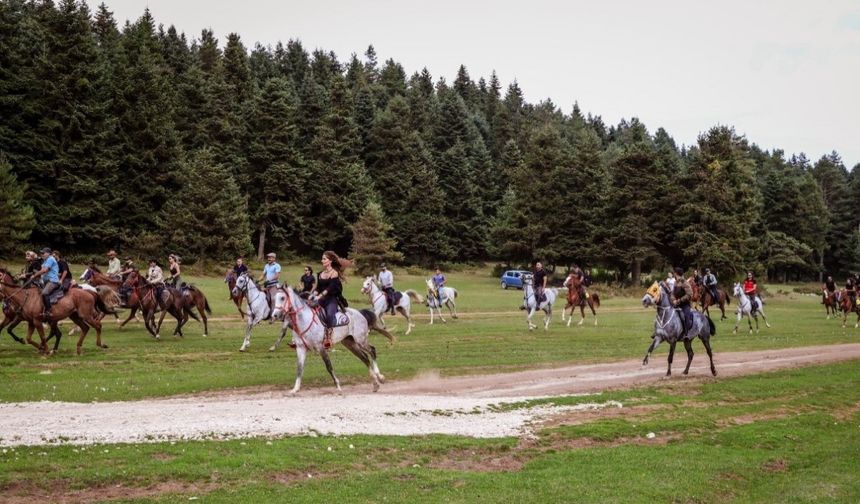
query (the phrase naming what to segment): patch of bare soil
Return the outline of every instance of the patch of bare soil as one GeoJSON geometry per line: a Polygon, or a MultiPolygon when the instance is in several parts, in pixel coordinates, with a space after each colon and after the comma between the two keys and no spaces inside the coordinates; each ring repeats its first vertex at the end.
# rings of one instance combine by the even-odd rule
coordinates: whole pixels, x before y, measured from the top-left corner
{"type": "Polygon", "coordinates": [[[860,411],[860,403],[856,403],[856,404],[846,407],[838,409],[832,413],[835,418],[840,421],[851,421],[860,411]]]}
{"type": "Polygon", "coordinates": [[[775,459],[765,462],[762,466],[762,470],[767,472],[780,473],[788,471],[788,463],[783,459],[775,459]]]}
{"type": "Polygon", "coordinates": [[[2,491],[2,501],[7,504],[31,504],[35,502],[46,502],[62,504],[86,504],[96,502],[108,502],[121,499],[127,500],[175,494],[183,500],[211,492],[219,487],[213,483],[166,481],[140,487],[121,485],[98,486],[84,489],[69,489],[69,482],[64,480],[55,480],[48,489],[38,487],[29,482],[14,482],[2,491]]]}

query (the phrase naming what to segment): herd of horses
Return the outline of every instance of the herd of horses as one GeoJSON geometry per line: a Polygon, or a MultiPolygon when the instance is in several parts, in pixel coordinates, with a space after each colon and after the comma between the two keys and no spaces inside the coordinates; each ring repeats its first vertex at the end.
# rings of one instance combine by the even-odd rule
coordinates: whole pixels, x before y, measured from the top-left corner
{"type": "MultiPolygon", "coordinates": [[[[140,312],[147,331],[158,340],[165,315],[170,314],[178,322],[173,334],[181,337],[183,326],[192,318],[203,324],[203,337],[207,336],[209,305],[204,292],[190,284],[184,288],[158,287],[148,284],[138,272],[131,272],[122,280],[112,278],[93,268],[84,274],[90,280],[79,288],[73,288],[54,305],[48,318],[43,317],[41,296],[37,287],[19,284],[8,271],[0,268],[0,297],[4,302],[4,318],[0,330],[6,327],[16,342],[26,342],[12,333],[12,329],[22,321],[28,324],[26,341],[46,355],[57,350],[62,333],[56,324],[67,317],[81,330],[76,352],[80,355],[82,344],[90,328],[96,330],[97,347],[108,348],[101,341],[102,318],[112,314],[122,328],[140,312]],[[120,323],[117,308],[129,309],[128,317],[120,323]],[[31,337],[37,331],[42,341],[36,343],[31,337]],[[48,350],[48,340],[55,338],[53,350],[48,350]],[[45,334],[45,324],[51,329],[45,334]]],[[[281,321],[281,330],[277,340],[268,350],[275,351],[289,333],[297,356],[297,374],[293,392],[299,391],[307,353],[319,353],[338,390],[341,386],[331,364],[329,346],[325,344],[325,327],[314,301],[286,284],[278,288],[270,300],[247,273],[236,276],[231,273],[225,279],[230,296],[246,325],[244,341],[239,350],[244,352],[250,346],[252,329],[263,321],[281,321]]],[[[693,356],[692,339],[700,338],[711,361],[711,372],[716,375],[710,341],[716,330],[708,309],[718,307],[723,321],[732,296],[720,288],[715,299],[710,291],[691,282],[694,303],[699,307],[689,325],[682,322],[680,313],[671,303],[670,286],[664,282],[654,282],[642,299],[643,306],[656,308],[653,338],[643,362],[646,366],[653,350],[664,341],[670,345],[667,375],[671,375],[671,367],[676,345],[682,342],[688,354],[687,375],[693,356]]],[[[376,361],[376,349],[369,342],[369,332],[376,331],[393,343],[396,339],[384,321],[390,302],[374,278],[366,277],[360,292],[367,297],[371,308],[358,310],[351,308],[344,309],[339,323],[332,331],[332,343],[340,343],[367,366],[375,392],[384,380],[376,361]]],[[[444,322],[443,306],[454,319],[458,317],[456,309],[457,290],[450,287],[436,288],[428,278],[426,297],[411,289],[395,293],[393,311],[406,319],[406,336],[413,330],[412,302],[423,303],[430,309],[430,325],[437,315],[444,322]]],[[[565,282],[567,302],[562,312],[562,323],[570,310],[566,325],[571,326],[575,309],[580,308],[580,325],[585,321],[585,307],[590,309],[596,324],[600,298],[597,293],[586,293],[578,277],[571,275],[565,282]]],[[[526,276],[523,291],[523,305],[529,330],[536,329],[531,317],[538,311],[545,311],[544,330],[549,328],[553,306],[560,291],[554,288],[546,289],[543,297],[538,301],[530,278],[526,276]]],[[[756,310],[739,284],[734,284],[733,295],[738,300],[736,332],[742,317],[748,317],[751,334],[760,315],[769,327],[760,298],[756,310]]],[[[840,302],[844,313],[852,308],[845,295],[840,302]]]]}
{"type": "Polygon", "coordinates": [[[846,290],[842,290],[830,292],[825,289],[822,294],[822,302],[826,311],[826,317],[828,320],[833,316],[837,316],[841,311],[842,317],[842,328],[846,327],[849,313],[855,313],[857,317],[854,328],[860,327],[860,303],[852,302],[851,298],[846,290]]]}

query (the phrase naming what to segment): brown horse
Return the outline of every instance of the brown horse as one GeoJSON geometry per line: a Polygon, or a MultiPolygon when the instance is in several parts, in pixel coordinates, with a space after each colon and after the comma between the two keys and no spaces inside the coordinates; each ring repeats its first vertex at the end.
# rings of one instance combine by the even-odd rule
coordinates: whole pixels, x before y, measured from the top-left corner
{"type": "MultiPolygon", "coordinates": [[[[115,279],[102,273],[96,268],[90,267],[91,277],[88,283],[94,287],[105,286],[109,287],[119,294],[122,288],[123,282],[121,279],[115,279]]],[[[140,307],[139,299],[134,291],[131,291],[122,307],[130,310],[128,317],[120,323],[118,315],[115,315],[120,329],[124,327],[128,322],[135,318],[140,307]]]]}
{"type": "Polygon", "coordinates": [[[726,320],[725,307],[731,303],[730,298],[726,291],[717,288],[718,302],[714,302],[710,289],[702,288],[700,303],[702,307],[702,312],[707,313],[710,318],[709,309],[710,306],[718,306],[721,311],[721,320],[726,320]]]}
{"type": "MultiPolygon", "coordinates": [[[[203,337],[208,337],[208,321],[207,314],[211,316],[211,310],[209,306],[208,301],[203,292],[195,286],[188,284],[185,290],[168,287],[166,290],[170,292],[168,302],[180,307],[186,313],[185,318],[186,323],[189,316],[203,323],[204,327],[203,337]],[[199,318],[195,316],[194,309],[196,309],[199,318]]],[[[163,311],[157,327],[157,332],[160,332],[161,323],[165,315],[163,311]]]]}
{"type": "Polygon", "coordinates": [[[702,286],[698,285],[695,281],[695,276],[691,276],[687,278],[687,284],[691,287],[692,293],[691,302],[694,304],[700,302],[701,298],[702,290],[702,286]]]}
{"type": "Polygon", "coordinates": [[[825,307],[826,311],[826,319],[830,320],[831,315],[836,316],[840,308],[839,307],[841,296],[845,294],[840,291],[829,292],[824,288],[822,295],[822,303],[825,307]]]}
{"type": "Polygon", "coordinates": [[[178,323],[173,335],[183,336],[181,329],[187,321],[189,316],[199,321],[198,316],[186,308],[182,295],[176,289],[164,287],[161,293],[161,299],[158,299],[156,286],[149,284],[137,271],[129,273],[124,285],[130,288],[132,292],[139,300],[140,308],[144,315],[144,323],[147,330],[155,339],[160,339],[160,328],[167,313],[171,313],[178,323]],[[155,314],[158,310],[162,312],[159,322],[155,322],[155,314]]]}
{"type": "Polygon", "coordinates": [[[852,310],[852,303],[851,298],[845,290],[841,290],[841,299],[839,303],[840,309],[843,315],[843,323],[842,327],[846,328],[848,314],[853,311],[857,314],[857,319],[854,327],[857,328],[860,323],[860,303],[856,303],[852,310]]]}
{"type": "Polygon", "coordinates": [[[581,319],[578,325],[582,325],[585,319],[585,314],[584,310],[586,305],[590,308],[595,318],[594,325],[598,324],[597,316],[595,308],[600,306],[600,300],[598,294],[594,293],[589,294],[583,297],[581,293],[583,289],[581,280],[576,276],[571,273],[565,283],[568,289],[567,294],[567,303],[565,307],[562,311],[562,321],[564,321],[564,317],[566,310],[570,309],[570,316],[566,325],[569,327],[572,321],[572,317],[576,307],[579,307],[581,312],[581,319]]]}
{"type": "Polygon", "coordinates": [[[61,335],[57,328],[57,322],[69,317],[82,330],[77,345],[77,354],[81,355],[81,347],[90,327],[95,328],[97,337],[96,345],[100,348],[108,348],[101,342],[101,324],[99,318],[100,313],[112,313],[119,300],[114,292],[108,289],[101,289],[96,293],[77,288],[70,289],[50,310],[48,318],[44,316],[42,297],[38,288],[34,286],[21,286],[4,280],[0,281],[0,299],[7,300],[13,307],[22,319],[28,323],[26,342],[31,344],[41,353],[51,354],[58,348],[61,335]],[[50,353],[47,349],[47,343],[43,323],[51,325],[52,335],[57,337],[54,348],[50,353]],[[38,331],[41,341],[40,345],[32,341],[32,336],[34,330],[38,331]]]}
{"type": "MultiPolygon", "coordinates": [[[[0,333],[5,328],[10,336],[19,343],[23,344],[26,342],[14,334],[13,329],[19,325],[22,320],[11,303],[4,301],[2,305],[2,309],[4,318],[2,322],[0,322],[0,333]]],[[[15,279],[9,272],[4,269],[0,268],[0,281],[12,284],[16,283],[15,279]]]]}
{"type": "Polygon", "coordinates": [[[244,290],[240,289],[234,294],[234,289],[236,285],[237,278],[236,273],[229,269],[225,278],[225,283],[227,284],[230,298],[236,306],[242,319],[244,320],[246,313],[242,310],[241,306],[245,296],[244,290]]]}

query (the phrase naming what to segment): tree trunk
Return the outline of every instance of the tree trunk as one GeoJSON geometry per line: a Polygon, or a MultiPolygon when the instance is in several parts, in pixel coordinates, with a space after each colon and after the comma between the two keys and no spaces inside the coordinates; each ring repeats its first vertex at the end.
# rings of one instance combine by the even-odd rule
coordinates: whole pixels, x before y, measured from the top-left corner
{"type": "Polygon", "coordinates": [[[265,249],[266,235],[266,227],[265,223],[261,223],[260,226],[258,246],[257,255],[257,259],[261,261],[264,260],[265,249]]]}
{"type": "Polygon", "coordinates": [[[642,259],[637,258],[632,261],[631,281],[633,286],[639,286],[641,277],[642,259]]]}
{"type": "Polygon", "coordinates": [[[819,282],[823,282],[824,278],[823,276],[824,270],[824,259],[823,261],[824,253],[824,249],[822,246],[822,248],[819,252],[819,282]]]}

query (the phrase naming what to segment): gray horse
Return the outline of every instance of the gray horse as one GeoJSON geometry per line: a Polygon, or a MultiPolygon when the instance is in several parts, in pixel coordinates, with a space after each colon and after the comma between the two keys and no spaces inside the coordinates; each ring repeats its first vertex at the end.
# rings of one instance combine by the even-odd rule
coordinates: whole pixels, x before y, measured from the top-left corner
{"type": "Polygon", "coordinates": [[[666,376],[671,376],[671,367],[677,341],[682,341],[687,352],[688,360],[684,373],[688,374],[694,353],[692,349],[692,340],[697,337],[701,340],[708,354],[710,361],[710,368],[713,375],[717,375],[713,360],[712,351],[709,340],[716,332],[714,323],[709,317],[694,310],[692,325],[684,335],[681,320],[683,313],[671,305],[671,293],[665,282],[659,283],[655,282],[648,290],[642,299],[642,303],[644,307],[656,306],[657,314],[655,320],[653,341],[648,350],[643,362],[643,366],[648,364],[651,353],[664,340],[670,344],[668,359],[668,367],[666,376]]]}

